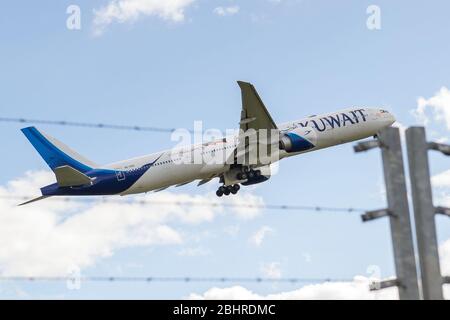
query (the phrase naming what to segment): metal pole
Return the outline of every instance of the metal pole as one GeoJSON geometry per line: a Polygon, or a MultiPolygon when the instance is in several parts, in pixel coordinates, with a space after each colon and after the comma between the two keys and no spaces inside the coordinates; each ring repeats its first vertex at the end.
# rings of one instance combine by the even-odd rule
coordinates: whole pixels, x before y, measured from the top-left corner
{"type": "Polygon", "coordinates": [[[406,136],[409,164],[409,169],[414,210],[415,223],[421,274],[423,298],[427,300],[443,300],[443,290],[442,288],[443,280],[441,276],[435,220],[435,209],[433,205],[428,156],[428,145],[426,139],[425,129],[422,127],[412,127],[406,130],[406,136]]]}
{"type": "Polygon", "coordinates": [[[378,135],[382,152],[383,163],[388,205],[390,225],[395,262],[396,273],[399,286],[398,288],[400,300],[416,300],[420,299],[418,286],[416,265],[414,251],[412,233],[406,187],[402,152],[399,129],[392,126],[381,131],[378,135]]]}

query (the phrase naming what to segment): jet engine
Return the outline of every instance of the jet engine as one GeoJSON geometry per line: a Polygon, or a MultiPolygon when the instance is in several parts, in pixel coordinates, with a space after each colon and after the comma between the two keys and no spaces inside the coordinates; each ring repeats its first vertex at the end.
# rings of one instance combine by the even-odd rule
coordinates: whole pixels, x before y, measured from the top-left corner
{"type": "Polygon", "coordinates": [[[284,150],[289,153],[305,151],[314,148],[316,143],[317,139],[315,131],[312,128],[307,127],[303,128],[297,128],[287,132],[281,133],[279,145],[280,150],[284,150]]]}

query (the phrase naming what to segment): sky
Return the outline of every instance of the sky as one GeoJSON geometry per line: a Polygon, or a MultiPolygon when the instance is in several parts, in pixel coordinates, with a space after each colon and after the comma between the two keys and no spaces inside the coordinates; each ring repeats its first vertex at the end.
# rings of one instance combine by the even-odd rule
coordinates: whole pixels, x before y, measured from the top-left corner
{"type": "MultiPolygon", "coordinates": [[[[202,121],[204,128],[232,129],[238,126],[241,104],[238,80],[253,82],[276,123],[355,106],[382,107],[394,113],[402,130],[411,125],[426,125],[429,140],[449,142],[450,122],[450,44],[448,40],[450,3],[446,1],[422,1],[224,0],[71,0],[31,2],[21,0],[0,2],[0,116],[192,129],[195,121],[202,121]]],[[[66,276],[79,271],[83,276],[242,277],[345,279],[339,282],[287,283],[82,282],[76,289],[64,282],[0,282],[0,297],[10,299],[114,299],[291,298],[295,299],[334,298],[396,298],[396,288],[369,294],[368,278],[388,278],[395,275],[388,221],[383,219],[363,224],[358,213],[316,212],[258,209],[230,208],[225,204],[280,204],[378,209],[386,205],[380,155],[377,150],[355,155],[350,143],[284,160],[268,182],[242,189],[238,196],[216,199],[217,180],[200,187],[193,184],[157,193],[125,198],[113,197],[115,203],[92,202],[88,203],[45,201],[17,209],[15,200],[0,198],[0,276],[66,276]],[[217,207],[185,207],[176,201],[212,201],[220,201],[217,207]],[[139,199],[169,201],[172,205],[140,205],[139,199]]],[[[175,145],[169,133],[143,132],[44,125],[37,126],[95,162],[103,164],[167,149],[175,145]]],[[[53,175],[19,130],[25,125],[0,122],[0,137],[2,145],[0,196],[36,195],[40,187],[55,180],[53,175]]],[[[450,205],[450,160],[439,153],[429,153],[435,205],[450,205]]],[[[450,275],[450,219],[437,216],[442,272],[450,275]]]]}

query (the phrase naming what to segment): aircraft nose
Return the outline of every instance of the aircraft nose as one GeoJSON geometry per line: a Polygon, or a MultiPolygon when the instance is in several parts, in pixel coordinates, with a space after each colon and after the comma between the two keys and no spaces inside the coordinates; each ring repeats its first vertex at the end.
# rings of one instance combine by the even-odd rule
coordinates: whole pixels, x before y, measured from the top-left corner
{"type": "Polygon", "coordinates": [[[377,112],[378,118],[384,128],[386,126],[390,126],[397,121],[394,115],[385,109],[379,109],[377,112]]]}
{"type": "Polygon", "coordinates": [[[389,125],[391,125],[396,122],[396,120],[395,116],[391,113],[389,113],[387,117],[387,122],[388,120],[389,125]]]}

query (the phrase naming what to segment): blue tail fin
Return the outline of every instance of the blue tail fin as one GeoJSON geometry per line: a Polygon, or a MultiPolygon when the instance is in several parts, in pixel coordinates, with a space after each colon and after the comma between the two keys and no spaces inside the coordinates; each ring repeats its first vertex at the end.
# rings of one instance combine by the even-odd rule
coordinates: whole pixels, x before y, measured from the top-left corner
{"type": "Polygon", "coordinates": [[[69,166],[84,173],[92,170],[96,165],[83,157],[59,141],[41,132],[34,127],[28,127],[21,130],[24,134],[52,170],[62,166],[69,166]]]}

